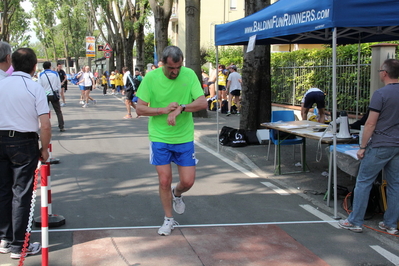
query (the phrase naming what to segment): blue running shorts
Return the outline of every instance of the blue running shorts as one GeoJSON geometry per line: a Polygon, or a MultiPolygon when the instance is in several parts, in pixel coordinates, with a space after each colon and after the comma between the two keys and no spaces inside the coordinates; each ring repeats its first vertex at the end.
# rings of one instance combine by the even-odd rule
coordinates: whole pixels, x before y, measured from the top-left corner
{"type": "Polygon", "coordinates": [[[150,142],[150,164],[155,165],[166,165],[172,162],[180,166],[195,166],[198,161],[195,156],[194,141],[180,144],[168,144],[160,142],[150,142]]]}

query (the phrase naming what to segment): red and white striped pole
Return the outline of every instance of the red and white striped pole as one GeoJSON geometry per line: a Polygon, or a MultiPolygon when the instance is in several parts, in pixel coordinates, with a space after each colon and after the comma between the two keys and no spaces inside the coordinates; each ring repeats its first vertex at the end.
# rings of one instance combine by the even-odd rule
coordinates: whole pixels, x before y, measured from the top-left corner
{"type": "MultiPolygon", "coordinates": [[[[50,142],[48,146],[49,158],[46,163],[46,190],[42,192],[42,201],[44,196],[44,192],[46,196],[46,203],[47,213],[46,217],[47,221],[47,226],[54,227],[60,226],[65,224],[65,218],[61,215],[57,215],[52,213],[51,181],[50,168],[50,164],[58,164],[60,160],[52,158],[52,148],[51,139],[50,142]]],[[[35,225],[39,227],[41,227],[41,219],[44,217],[41,215],[40,217],[36,217],[35,220],[35,225]]],[[[51,113],[49,111],[49,117],[51,117],[51,113]]]]}
{"type": "Polygon", "coordinates": [[[47,170],[46,175],[47,173],[46,180],[46,188],[47,196],[48,216],[51,216],[52,214],[52,208],[51,185],[51,173],[50,162],[46,162],[47,168],[47,170]]]}
{"type": "Polygon", "coordinates": [[[49,251],[48,249],[49,239],[48,232],[49,234],[48,227],[48,219],[49,215],[48,202],[48,179],[50,171],[50,167],[49,163],[45,163],[47,164],[42,164],[40,174],[41,172],[41,227],[42,233],[41,231],[42,253],[42,266],[48,266],[48,255],[49,251]]]}

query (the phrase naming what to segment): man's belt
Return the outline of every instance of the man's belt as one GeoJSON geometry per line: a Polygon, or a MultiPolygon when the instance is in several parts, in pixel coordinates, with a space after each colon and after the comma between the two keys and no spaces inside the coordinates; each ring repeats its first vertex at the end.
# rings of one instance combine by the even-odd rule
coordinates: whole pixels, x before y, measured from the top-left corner
{"type": "Polygon", "coordinates": [[[38,138],[38,134],[35,132],[21,132],[10,130],[0,130],[0,136],[10,137],[12,138],[14,137],[19,138],[36,139],[38,138]]]}

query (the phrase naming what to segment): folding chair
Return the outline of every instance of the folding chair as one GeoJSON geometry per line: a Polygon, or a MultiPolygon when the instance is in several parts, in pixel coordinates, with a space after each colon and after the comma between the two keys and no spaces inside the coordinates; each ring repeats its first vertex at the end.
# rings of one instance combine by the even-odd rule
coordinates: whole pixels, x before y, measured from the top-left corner
{"type": "MultiPolygon", "coordinates": [[[[302,167],[305,162],[303,162],[303,156],[302,152],[303,144],[304,142],[302,138],[286,139],[281,139],[275,138],[275,133],[277,136],[278,132],[277,130],[271,129],[271,131],[270,129],[267,159],[268,161],[269,157],[271,142],[275,145],[274,168],[276,171],[276,162],[278,157],[278,171],[280,175],[281,173],[280,146],[283,145],[294,145],[301,144],[300,149],[301,147],[301,159],[302,167]]],[[[276,122],[280,121],[284,122],[295,121],[295,116],[293,111],[291,110],[282,110],[280,111],[273,111],[272,114],[271,122],[276,122]]],[[[295,145],[294,147],[294,152],[295,150],[295,145]]]]}

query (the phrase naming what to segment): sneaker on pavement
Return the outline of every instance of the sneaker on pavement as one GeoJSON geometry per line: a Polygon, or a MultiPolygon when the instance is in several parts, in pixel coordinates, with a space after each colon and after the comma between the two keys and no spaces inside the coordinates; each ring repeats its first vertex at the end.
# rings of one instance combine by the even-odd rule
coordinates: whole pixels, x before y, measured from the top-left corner
{"type": "Polygon", "coordinates": [[[227,112],[226,116],[230,116],[231,114],[231,112],[227,112]]]}
{"type": "Polygon", "coordinates": [[[132,119],[132,115],[126,115],[122,118],[127,119],[132,119]]]}
{"type": "Polygon", "coordinates": [[[85,104],[81,107],[86,108],[89,106],[86,104],[85,104]]]}
{"type": "MultiPolygon", "coordinates": [[[[32,255],[39,253],[41,250],[41,244],[39,242],[35,242],[30,244],[26,251],[25,256],[32,255]]],[[[21,253],[11,253],[10,257],[13,259],[20,259],[22,251],[21,253]]]]}
{"type": "Polygon", "coordinates": [[[63,107],[67,104],[64,103],[60,103],[60,106],[63,107]]]}
{"type": "Polygon", "coordinates": [[[80,101],[79,104],[83,104],[82,105],[86,103],[84,101],[80,101]]]}
{"type": "Polygon", "coordinates": [[[183,200],[183,196],[182,195],[179,197],[175,196],[174,193],[175,187],[173,187],[172,190],[173,204],[173,208],[175,212],[179,214],[183,214],[185,210],[185,204],[183,200]]]}
{"type": "Polygon", "coordinates": [[[379,222],[379,228],[382,230],[386,231],[387,233],[395,235],[398,234],[399,231],[395,228],[393,227],[389,227],[385,226],[384,222],[382,221],[383,222],[379,222]]]}
{"type": "Polygon", "coordinates": [[[352,224],[346,219],[344,220],[339,220],[338,225],[342,228],[355,232],[360,233],[362,232],[362,228],[361,226],[357,226],[352,224]]]}
{"type": "Polygon", "coordinates": [[[1,253],[5,254],[10,252],[11,250],[11,242],[6,240],[1,240],[0,245],[0,253],[1,253]]]}
{"type": "Polygon", "coordinates": [[[172,230],[173,230],[175,225],[179,225],[178,224],[173,218],[171,218],[166,217],[165,216],[163,225],[159,228],[158,233],[160,235],[167,236],[171,234],[172,230]]]}

